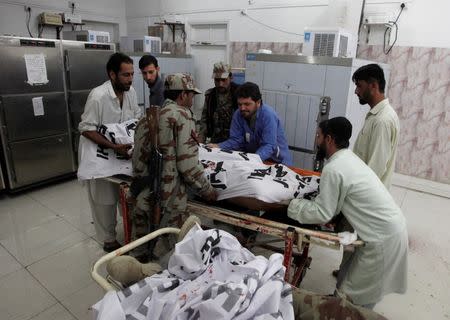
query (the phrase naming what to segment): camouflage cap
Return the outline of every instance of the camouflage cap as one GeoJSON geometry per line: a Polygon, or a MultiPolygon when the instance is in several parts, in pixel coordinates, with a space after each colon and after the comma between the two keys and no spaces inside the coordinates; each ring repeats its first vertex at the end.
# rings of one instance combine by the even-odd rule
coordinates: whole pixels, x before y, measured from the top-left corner
{"type": "Polygon", "coordinates": [[[193,78],[188,74],[180,73],[176,73],[174,74],[170,74],[165,77],[165,81],[164,84],[165,90],[179,90],[192,91],[196,94],[201,94],[202,92],[197,88],[195,86],[193,78]]]}
{"type": "Polygon", "coordinates": [[[216,79],[217,78],[225,79],[228,78],[231,71],[231,65],[227,64],[226,64],[223,62],[218,62],[214,64],[212,78],[216,79]]]}

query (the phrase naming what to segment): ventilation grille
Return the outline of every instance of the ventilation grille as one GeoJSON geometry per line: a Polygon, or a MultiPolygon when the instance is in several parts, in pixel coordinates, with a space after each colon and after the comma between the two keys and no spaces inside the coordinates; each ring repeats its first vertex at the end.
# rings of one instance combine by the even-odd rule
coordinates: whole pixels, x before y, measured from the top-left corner
{"type": "Polygon", "coordinates": [[[86,41],[84,42],[88,41],[87,35],[85,34],[77,34],[76,37],[76,41],[86,41]]]}
{"type": "Polygon", "coordinates": [[[161,42],[157,40],[152,40],[150,41],[151,45],[151,52],[154,53],[161,53],[161,42]]]}
{"type": "Polygon", "coordinates": [[[109,38],[110,37],[106,36],[97,35],[96,38],[96,42],[104,43],[108,43],[109,42],[109,38]]]}
{"type": "Polygon", "coordinates": [[[144,44],[144,42],[145,41],[137,39],[139,40],[134,40],[133,43],[134,52],[144,52],[143,42],[144,44]]]}
{"type": "Polygon", "coordinates": [[[340,36],[339,47],[339,51],[338,56],[341,57],[345,57],[347,56],[348,38],[348,37],[341,35],[340,36]]]}
{"type": "Polygon", "coordinates": [[[333,56],[333,51],[335,40],[335,34],[331,33],[327,34],[328,33],[316,33],[314,38],[314,42],[313,55],[316,56],[333,56]]]}

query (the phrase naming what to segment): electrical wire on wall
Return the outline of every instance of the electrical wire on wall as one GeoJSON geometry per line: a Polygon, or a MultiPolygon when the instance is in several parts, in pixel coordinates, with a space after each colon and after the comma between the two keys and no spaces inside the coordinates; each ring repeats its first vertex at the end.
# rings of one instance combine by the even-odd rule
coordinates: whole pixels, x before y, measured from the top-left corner
{"type": "Polygon", "coordinates": [[[250,16],[245,10],[241,11],[241,14],[245,16],[251,20],[270,29],[285,33],[299,36],[303,37],[305,35],[303,34],[297,33],[280,29],[266,24],[250,16]]]}
{"type": "Polygon", "coordinates": [[[44,29],[44,25],[40,23],[38,26],[38,38],[41,38],[42,36],[43,31],[44,29]]]}
{"type": "Polygon", "coordinates": [[[383,47],[383,51],[386,55],[389,54],[395,44],[397,40],[398,32],[398,27],[397,22],[405,7],[405,3],[401,3],[400,7],[400,11],[395,21],[390,21],[385,30],[384,35],[383,47]],[[395,37],[393,42],[389,47],[390,37],[391,33],[393,28],[395,28],[395,37]],[[386,48],[388,44],[389,48],[387,50],[386,48]]]}
{"type": "Polygon", "coordinates": [[[32,39],[33,37],[33,36],[30,30],[30,26],[29,26],[31,18],[31,7],[26,7],[27,17],[26,22],[26,26],[29,34],[32,39]]]}

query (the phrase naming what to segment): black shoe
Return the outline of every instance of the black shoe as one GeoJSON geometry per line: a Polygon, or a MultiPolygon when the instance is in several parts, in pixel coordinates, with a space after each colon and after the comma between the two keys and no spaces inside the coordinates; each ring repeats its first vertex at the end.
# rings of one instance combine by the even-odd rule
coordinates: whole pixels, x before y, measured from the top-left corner
{"type": "Polygon", "coordinates": [[[118,249],[123,246],[118,242],[116,241],[112,242],[105,242],[104,241],[103,250],[108,253],[118,249]]]}
{"type": "Polygon", "coordinates": [[[338,268],[337,270],[333,270],[332,272],[332,276],[336,278],[337,278],[340,270],[338,268]]]}

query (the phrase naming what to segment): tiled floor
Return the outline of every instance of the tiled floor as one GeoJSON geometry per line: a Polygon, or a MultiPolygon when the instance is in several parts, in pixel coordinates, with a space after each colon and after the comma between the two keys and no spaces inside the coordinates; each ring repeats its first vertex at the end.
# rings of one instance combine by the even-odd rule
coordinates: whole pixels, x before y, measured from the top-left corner
{"type": "MultiPolygon", "coordinates": [[[[88,308],[102,297],[104,291],[90,278],[90,269],[93,262],[103,255],[102,247],[94,240],[95,233],[91,220],[89,208],[85,192],[77,181],[68,181],[20,194],[16,196],[0,195],[0,319],[5,320],[56,320],[91,319],[88,308]]],[[[450,233],[446,230],[450,222],[450,199],[401,188],[393,186],[392,193],[407,218],[411,245],[409,259],[409,291],[404,295],[388,295],[374,309],[391,319],[450,319],[450,233]]],[[[325,294],[332,293],[335,283],[329,272],[337,267],[340,257],[340,252],[313,246],[312,251],[313,262],[301,287],[325,294]]],[[[117,230],[121,230],[120,223],[117,230]]]]}

